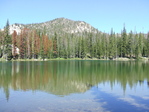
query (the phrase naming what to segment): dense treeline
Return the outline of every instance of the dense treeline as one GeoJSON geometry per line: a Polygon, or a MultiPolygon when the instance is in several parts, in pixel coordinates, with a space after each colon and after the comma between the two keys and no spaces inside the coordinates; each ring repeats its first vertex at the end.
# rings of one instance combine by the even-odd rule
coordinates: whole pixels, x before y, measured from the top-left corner
{"type": "Polygon", "coordinates": [[[125,27],[123,29],[121,33],[122,34],[115,34],[112,29],[110,34],[100,32],[96,33],[89,33],[87,32],[75,34],[70,34],[66,33],[59,35],[56,31],[54,35],[47,35],[46,31],[35,30],[31,30],[26,28],[22,29],[21,33],[19,35],[15,30],[12,35],[9,35],[9,24],[8,20],[6,26],[4,30],[0,32],[0,57],[4,58],[8,60],[15,59],[28,59],[35,58],[33,59],[58,58],[88,58],[109,59],[114,59],[118,57],[123,57],[134,58],[138,59],[141,57],[148,57],[149,55],[149,33],[146,35],[142,33],[134,33],[131,31],[127,34],[125,27]]]}

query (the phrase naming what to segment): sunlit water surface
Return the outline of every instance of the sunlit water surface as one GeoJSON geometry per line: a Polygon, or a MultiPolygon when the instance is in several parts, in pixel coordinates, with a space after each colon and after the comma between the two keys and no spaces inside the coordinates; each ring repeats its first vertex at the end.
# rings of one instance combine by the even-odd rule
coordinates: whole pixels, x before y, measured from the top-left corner
{"type": "Polygon", "coordinates": [[[111,61],[76,61],[78,60],[71,61],[61,60],[63,61],[25,62],[0,62],[0,112],[103,112],[149,112],[149,62],[139,62],[133,61],[129,62],[111,61]]]}

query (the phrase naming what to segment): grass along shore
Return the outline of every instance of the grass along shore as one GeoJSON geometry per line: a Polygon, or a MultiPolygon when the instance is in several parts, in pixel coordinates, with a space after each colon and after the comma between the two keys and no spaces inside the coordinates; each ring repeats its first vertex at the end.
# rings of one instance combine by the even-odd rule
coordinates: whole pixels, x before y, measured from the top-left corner
{"type": "MultiPolygon", "coordinates": [[[[144,60],[148,61],[149,59],[149,58],[145,57],[141,57],[138,59],[130,58],[132,59],[128,58],[118,57],[120,58],[111,59],[107,58],[109,59],[105,59],[91,58],[82,58],[84,59],[80,58],[66,58],[68,59],[62,58],[58,58],[44,59],[40,59],[42,58],[36,59],[15,59],[17,60],[12,59],[11,61],[44,61],[57,60],[108,60],[121,61],[125,61],[138,60],[144,60]]],[[[0,58],[0,61],[8,61],[6,59],[0,58]]]]}

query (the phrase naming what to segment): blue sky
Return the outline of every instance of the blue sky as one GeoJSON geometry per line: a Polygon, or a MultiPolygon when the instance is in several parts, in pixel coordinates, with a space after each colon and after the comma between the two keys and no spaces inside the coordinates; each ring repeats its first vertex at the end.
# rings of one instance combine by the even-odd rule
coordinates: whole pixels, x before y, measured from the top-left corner
{"type": "Polygon", "coordinates": [[[100,29],[98,30],[103,31],[108,33],[111,31],[111,27],[116,33],[120,33],[123,28],[124,22],[127,31],[128,33],[131,29],[133,31],[142,32],[147,33],[149,30],[149,0],[0,0],[0,28],[3,28],[5,25],[8,18],[10,23],[10,24],[17,23],[21,23],[25,24],[30,23],[38,23],[47,21],[52,20],[56,18],[62,17],[67,18],[73,20],[79,20],[84,21],[90,24],[94,27],[100,29]]]}

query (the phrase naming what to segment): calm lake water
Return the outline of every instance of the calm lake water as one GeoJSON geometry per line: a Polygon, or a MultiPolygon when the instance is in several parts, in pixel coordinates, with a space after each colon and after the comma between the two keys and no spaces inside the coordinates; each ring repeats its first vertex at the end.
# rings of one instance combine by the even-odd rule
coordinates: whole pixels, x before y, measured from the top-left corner
{"type": "Polygon", "coordinates": [[[133,61],[129,62],[111,61],[75,61],[77,60],[71,61],[61,60],[63,61],[28,62],[0,62],[0,112],[149,112],[149,62],[139,62],[133,61]]]}

